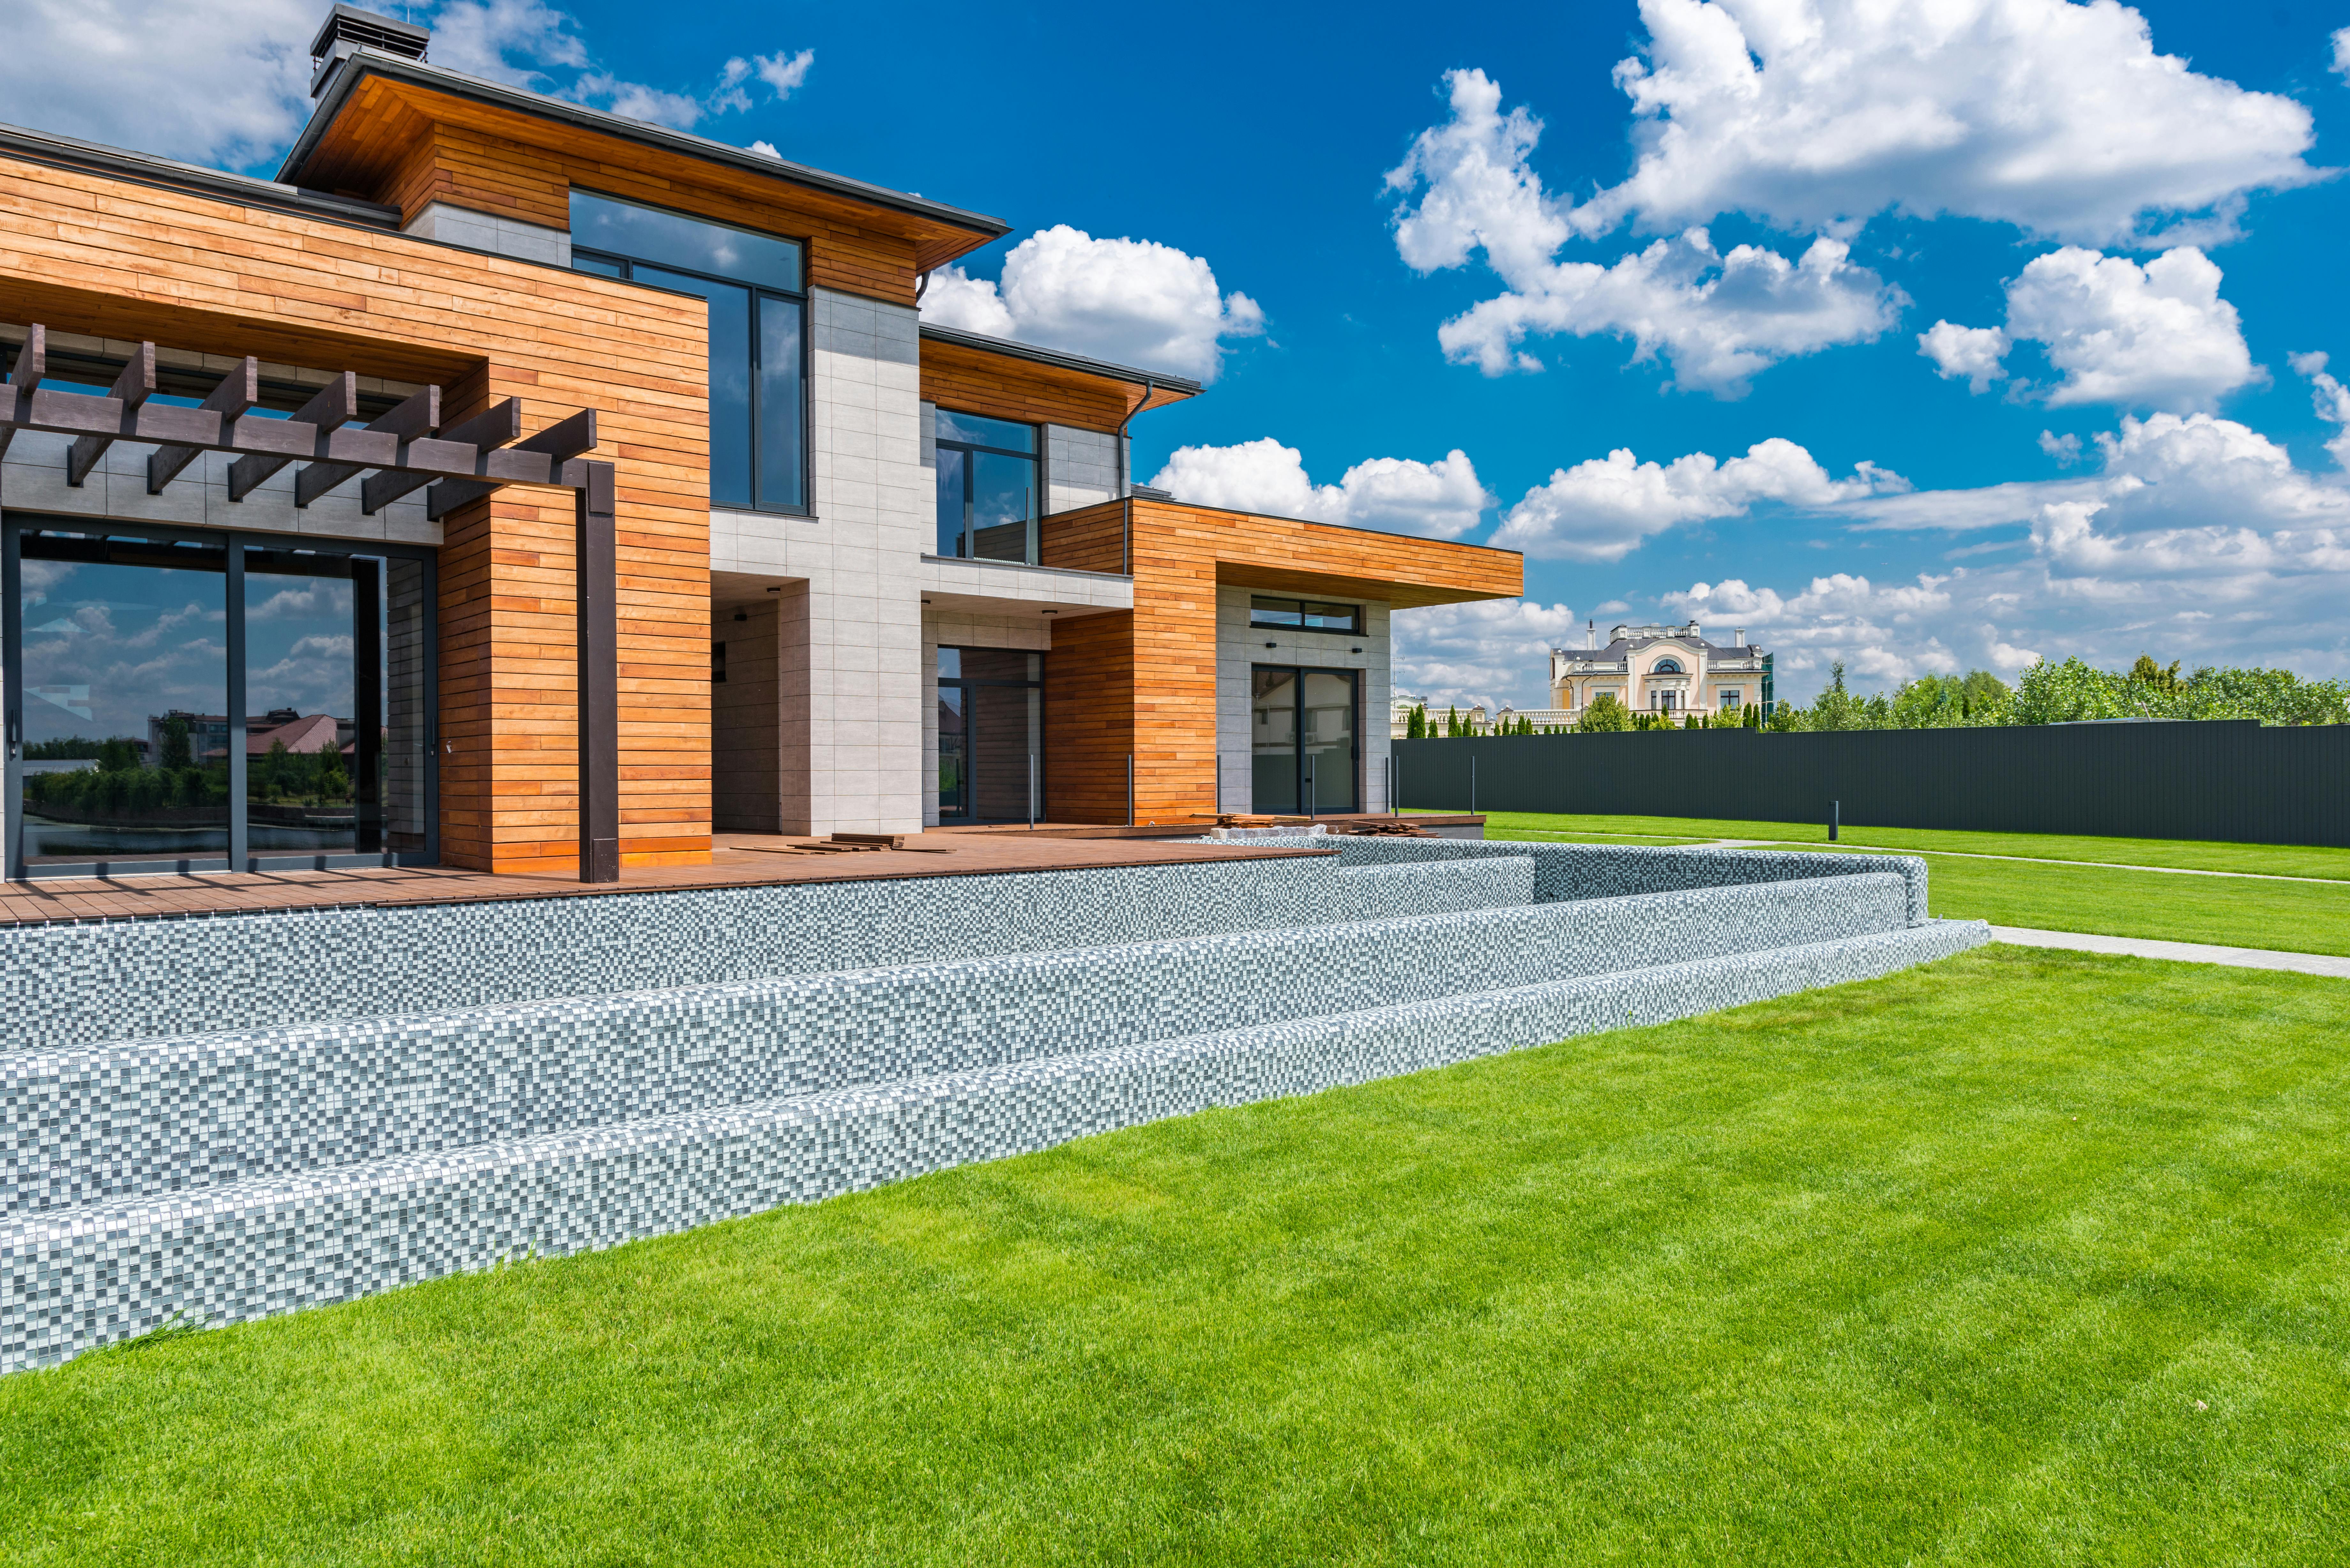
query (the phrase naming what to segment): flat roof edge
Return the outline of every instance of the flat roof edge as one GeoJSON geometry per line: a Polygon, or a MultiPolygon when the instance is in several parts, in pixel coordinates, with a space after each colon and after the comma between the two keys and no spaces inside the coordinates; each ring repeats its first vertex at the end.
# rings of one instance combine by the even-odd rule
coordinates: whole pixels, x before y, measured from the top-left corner
{"type": "Polygon", "coordinates": [[[1413,540],[1426,545],[1524,558],[1523,552],[1496,545],[1471,544],[1465,541],[1436,539],[1422,535],[1351,524],[1333,524],[1314,519],[1295,518],[1182,501],[1180,497],[1165,502],[1139,496],[1128,498],[1140,504],[1180,507],[1187,510],[1284,522],[1299,525],[1390,538],[1413,540]]]}
{"type": "Polygon", "coordinates": [[[31,129],[0,123],[0,152],[60,167],[81,168],[237,201],[265,203],[350,222],[398,229],[400,214],[397,208],[169,159],[31,129]]]}
{"type": "Polygon", "coordinates": [[[624,140],[776,179],[827,193],[893,210],[993,239],[1010,232],[1012,225],[996,218],[754,152],[733,145],[620,116],[364,47],[354,51],[335,73],[321,99],[280,166],[279,178],[286,181],[306,162],[361,80],[372,74],[532,116],[573,125],[624,140]]]}
{"type": "Polygon", "coordinates": [[[919,329],[921,337],[1140,385],[1196,396],[1205,390],[1202,384],[1191,379],[1090,358],[1020,341],[923,323],[919,329]]]}

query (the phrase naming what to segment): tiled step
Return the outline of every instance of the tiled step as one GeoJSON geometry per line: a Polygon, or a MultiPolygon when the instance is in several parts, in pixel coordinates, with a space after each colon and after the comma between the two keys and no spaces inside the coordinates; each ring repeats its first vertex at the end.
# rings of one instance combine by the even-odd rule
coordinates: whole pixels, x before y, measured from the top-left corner
{"type": "Polygon", "coordinates": [[[1287,846],[1334,845],[1347,868],[1480,860],[1495,857],[1528,857],[1534,864],[1534,898],[1541,902],[1571,901],[1727,885],[1893,872],[1902,876],[1908,886],[1910,923],[1928,919],[1926,862],[1917,857],[1885,854],[1856,855],[1803,851],[1759,851],[1684,846],[1645,847],[1528,842],[1339,836],[1259,839],[1258,845],[1287,846]]]}
{"type": "Polygon", "coordinates": [[[1523,855],[1488,862],[1343,867],[1336,856],[1317,856],[993,876],[953,876],[397,908],[352,908],[172,920],[0,929],[0,1054],[144,1038],[877,967],[1488,908],[1532,901],[1532,867],[1523,855]]]}
{"type": "MultiPolygon", "coordinates": [[[[1902,879],[1885,874],[1196,938],[202,1035],[0,1058],[0,1213],[21,1214],[492,1143],[1257,1025],[1898,929],[1907,923],[1902,879]]],[[[1522,858],[1472,867],[1482,877],[1528,869],[1522,858]]]]}
{"type": "Polygon", "coordinates": [[[1886,973],[1987,940],[1981,922],[1931,922],[1828,940],[998,1064],[958,1073],[735,1104],[726,1107],[241,1180],[186,1194],[76,1205],[0,1223],[0,1371],[41,1365],[179,1319],[217,1324],[364,1294],[522,1254],[564,1254],[855,1189],[967,1161],[996,1158],[1165,1116],[1359,1082],[1615,1027],[1665,1021],[1787,992],[1886,973]]]}

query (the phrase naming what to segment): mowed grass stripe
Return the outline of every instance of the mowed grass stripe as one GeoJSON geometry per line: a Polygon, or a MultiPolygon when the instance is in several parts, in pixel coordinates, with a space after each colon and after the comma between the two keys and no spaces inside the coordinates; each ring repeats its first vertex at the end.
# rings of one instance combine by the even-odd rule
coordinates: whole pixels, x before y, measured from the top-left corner
{"type": "Polygon", "coordinates": [[[277,1321],[100,1354],[55,1372],[0,1379],[0,1535],[21,1562],[2324,1562],[2350,1528],[2350,1300],[2337,1288],[2350,1233],[2350,989],[2334,981],[1997,948],[1887,979],[1306,1098],[1209,1114],[579,1259],[529,1263],[277,1321]]]}

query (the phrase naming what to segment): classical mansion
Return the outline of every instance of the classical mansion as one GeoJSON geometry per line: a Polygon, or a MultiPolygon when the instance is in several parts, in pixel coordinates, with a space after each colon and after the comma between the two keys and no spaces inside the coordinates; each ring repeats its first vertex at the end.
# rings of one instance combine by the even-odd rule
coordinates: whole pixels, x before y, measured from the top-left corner
{"type": "Polygon", "coordinates": [[[1773,655],[1747,642],[1743,628],[1733,631],[1729,646],[1708,641],[1695,620],[1683,625],[1617,625],[1605,647],[1598,645],[1595,623],[1587,631],[1585,649],[1552,650],[1552,711],[1520,715],[1542,723],[1570,723],[1579,720],[1586,707],[1603,694],[1611,694],[1628,708],[1682,717],[1692,711],[1712,717],[1742,718],[1747,706],[1759,703],[1767,720],[1774,703],[1773,655]]]}

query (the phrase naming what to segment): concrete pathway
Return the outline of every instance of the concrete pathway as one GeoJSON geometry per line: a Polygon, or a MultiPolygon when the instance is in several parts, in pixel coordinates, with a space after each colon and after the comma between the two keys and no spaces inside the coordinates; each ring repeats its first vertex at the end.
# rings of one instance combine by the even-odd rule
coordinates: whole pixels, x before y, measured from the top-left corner
{"type": "Polygon", "coordinates": [[[2350,980],[2350,957],[2274,950],[1993,926],[1990,929],[1994,940],[2012,944],[2257,969],[2287,971],[2350,980]]]}

